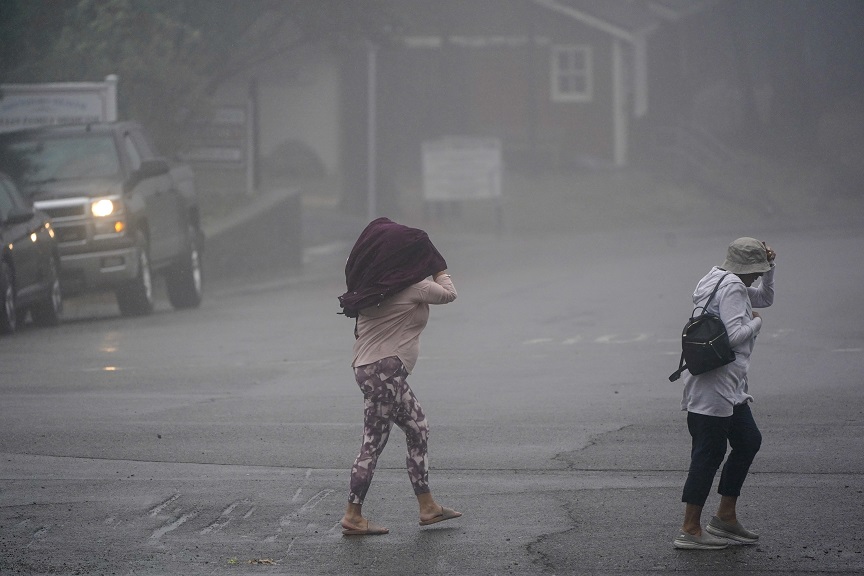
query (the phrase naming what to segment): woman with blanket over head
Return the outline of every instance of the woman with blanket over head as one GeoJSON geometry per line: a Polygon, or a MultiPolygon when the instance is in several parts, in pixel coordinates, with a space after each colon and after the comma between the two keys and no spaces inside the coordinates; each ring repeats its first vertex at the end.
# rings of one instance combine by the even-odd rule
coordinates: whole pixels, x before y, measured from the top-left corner
{"type": "Polygon", "coordinates": [[[349,502],[341,523],[344,535],[375,535],[388,533],[389,529],[371,523],[362,514],[362,505],[370,485],[377,461],[386,444],[394,423],[407,435],[407,471],[419,504],[419,524],[423,526],[459,517],[461,513],[435,503],[429,487],[427,447],[428,425],[424,412],[407,382],[419,354],[419,337],[428,320],[430,304],[444,304],[454,301],[457,295],[444,259],[423,231],[398,224],[386,218],[377,218],[364,229],[351,251],[345,268],[347,290],[339,299],[344,315],[356,319],[353,367],[356,381],[364,396],[364,433],[362,445],[351,471],[349,502]]]}

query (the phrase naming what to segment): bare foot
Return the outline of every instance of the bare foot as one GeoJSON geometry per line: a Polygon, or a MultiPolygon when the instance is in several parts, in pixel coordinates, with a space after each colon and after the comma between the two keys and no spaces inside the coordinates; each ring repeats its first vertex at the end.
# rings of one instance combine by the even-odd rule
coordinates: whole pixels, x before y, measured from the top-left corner
{"type": "Polygon", "coordinates": [[[441,506],[440,505],[440,510],[432,513],[421,513],[420,518],[419,525],[424,526],[455,518],[461,517],[463,513],[441,506]]]}
{"type": "Polygon", "coordinates": [[[347,520],[344,516],[340,523],[343,535],[381,535],[389,533],[389,529],[385,527],[374,524],[368,521],[368,519],[362,517],[358,520],[347,520]]]}

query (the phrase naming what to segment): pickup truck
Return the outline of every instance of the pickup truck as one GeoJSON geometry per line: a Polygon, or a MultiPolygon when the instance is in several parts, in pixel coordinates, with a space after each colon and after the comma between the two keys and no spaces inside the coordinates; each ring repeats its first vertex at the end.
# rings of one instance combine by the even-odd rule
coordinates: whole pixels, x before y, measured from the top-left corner
{"type": "Polygon", "coordinates": [[[175,309],[198,307],[202,299],[202,253],[204,240],[192,170],[186,165],[174,166],[156,153],[140,125],[132,121],[79,125],[51,126],[0,134],[0,170],[10,175],[38,209],[49,215],[58,241],[61,287],[64,296],[95,291],[114,291],[122,316],[148,315],[154,308],[153,275],[164,274],[169,301],[175,309]]]}

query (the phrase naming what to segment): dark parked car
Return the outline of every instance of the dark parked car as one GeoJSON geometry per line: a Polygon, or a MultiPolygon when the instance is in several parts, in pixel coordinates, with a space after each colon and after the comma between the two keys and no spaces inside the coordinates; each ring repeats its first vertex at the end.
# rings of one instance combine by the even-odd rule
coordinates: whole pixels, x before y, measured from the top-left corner
{"type": "Polygon", "coordinates": [[[62,300],[59,276],[59,258],[54,230],[48,216],[37,210],[21,195],[11,179],[0,173],[0,334],[14,332],[29,312],[34,323],[41,325],[55,325],[59,322],[62,310],[62,300]]]}

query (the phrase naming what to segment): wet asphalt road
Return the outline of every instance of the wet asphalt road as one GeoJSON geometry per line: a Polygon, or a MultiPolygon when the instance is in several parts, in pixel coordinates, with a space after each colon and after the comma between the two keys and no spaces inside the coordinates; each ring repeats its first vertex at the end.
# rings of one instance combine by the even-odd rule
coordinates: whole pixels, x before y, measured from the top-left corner
{"type": "Polygon", "coordinates": [[[359,446],[363,402],[350,373],[351,321],[336,314],[352,223],[308,252],[303,271],[211,286],[200,310],[172,312],[163,297],[154,316],[137,319],[119,319],[110,301],[95,299],[70,304],[68,321],[51,331],[28,328],[0,345],[0,574],[813,574],[864,573],[864,434],[863,227],[774,226],[718,231],[627,229],[548,236],[468,233],[444,226],[430,232],[449,264],[460,297],[451,305],[433,309],[415,372],[409,380],[430,419],[431,485],[438,501],[466,513],[461,519],[421,529],[403,463],[403,435],[395,430],[380,463],[364,512],[392,530],[386,537],[343,538],[338,528],[347,493],[348,469],[359,446]],[[678,336],[696,280],[722,258],[727,242],[743,234],[762,236],[778,250],[777,303],[766,311],[752,366],[753,411],[765,437],[739,505],[741,520],[763,534],[760,544],[714,552],[681,552],[670,546],[681,520],[680,491],[687,471],[689,443],[678,384],[666,380],[678,361],[678,336]]]}

